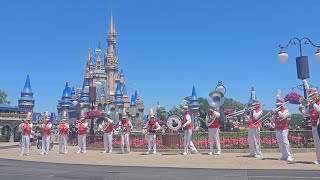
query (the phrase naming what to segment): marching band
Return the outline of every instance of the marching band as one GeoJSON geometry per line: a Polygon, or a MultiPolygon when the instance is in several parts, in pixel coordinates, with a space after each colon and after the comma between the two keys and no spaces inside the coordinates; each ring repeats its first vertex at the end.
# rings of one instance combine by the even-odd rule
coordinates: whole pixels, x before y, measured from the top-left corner
{"type": "MultiPolygon", "coordinates": [[[[249,157],[262,158],[260,139],[260,128],[263,121],[264,117],[270,115],[270,119],[274,127],[279,148],[281,155],[279,159],[291,162],[293,161],[293,156],[288,138],[289,127],[288,123],[290,114],[288,109],[285,109],[286,101],[277,96],[276,103],[276,109],[268,113],[264,116],[261,107],[261,102],[255,98],[250,107],[240,111],[227,115],[227,119],[236,115],[243,114],[248,126],[248,131],[249,157]]],[[[116,130],[114,126],[114,121],[108,113],[102,123],[104,151],[101,153],[112,153],[112,143],[114,134],[121,136],[121,153],[130,153],[130,140],[129,142],[130,132],[134,129],[124,110],[116,130]]],[[[300,101],[307,101],[308,105],[304,108],[299,108],[299,111],[306,116],[310,116],[312,123],[312,130],[317,159],[313,164],[320,164],[320,139],[318,130],[320,107],[320,99],[319,92],[314,88],[308,89],[308,98],[300,101]]],[[[219,134],[220,124],[219,119],[221,115],[219,111],[219,106],[215,103],[209,103],[210,107],[205,118],[205,123],[208,128],[209,151],[208,155],[221,155],[221,150],[219,134]],[[216,145],[216,152],[214,152],[214,142],[216,145]]],[[[182,130],[184,133],[184,148],[183,155],[187,155],[190,147],[191,153],[198,152],[192,141],[193,125],[188,104],[184,103],[182,107],[183,116],[180,120],[180,124],[174,131],[182,130]]],[[[161,128],[160,124],[156,120],[152,108],[144,128],[148,145],[148,149],[146,154],[156,154],[156,137],[157,133],[161,128]]],[[[21,148],[21,152],[20,156],[29,156],[29,146],[30,136],[33,125],[30,121],[32,117],[28,112],[27,119],[22,121],[19,127],[22,131],[21,148]]],[[[59,134],[59,145],[58,154],[67,154],[68,150],[68,141],[69,125],[65,116],[58,126],[59,134]]],[[[80,121],[75,122],[78,129],[78,149],[77,153],[86,153],[86,136],[89,124],[85,121],[86,117],[82,116],[80,121]]],[[[49,118],[46,118],[46,121],[41,124],[42,134],[42,150],[41,155],[48,154],[49,150],[50,138],[52,125],[49,118]]],[[[171,122],[176,123],[176,120],[171,122]]]]}
{"type": "Polygon", "coordinates": [[[50,140],[52,124],[51,125],[50,119],[48,116],[45,121],[46,122],[43,122],[41,126],[42,132],[42,150],[41,155],[48,155],[49,151],[50,144],[50,140]]]}
{"type": "Polygon", "coordinates": [[[293,156],[290,149],[290,146],[288,138],[288,123],[289,113],[288,109],[284,108],[284,101],[280,99],[277,99],[276,101],[276,105],[277,109],[271,117],[272,122],[273,121],[277,139],[280,151],[282,155],[279,159],[282,160],[293,161],[293,156]]]}
{"type": "Polygon", "coordinates": [[[132,130],[133,130],[133,125],[132,127],[131,121],[128,120],[126,115],[124,112],[122,115],[122,119],[119,123],[117,131],[120,132],[121,138],[121,151],[124,155],[124,153],[129,153],[130,151],[129,135],[132,130]],[[126,151],[124,148],[126,145],[126,151]]]}
{"type": "Polygon", "coordinates": [[[146,154],[152,153],[150,154],[156,154],[156,132],[160,130],[161,127],[160,127],[159,123],[155,121],[155,117],[152,111],[151,110],[149,117],[150,115],[150,119],[149,119],[146,124],[147,132],[148,148],[148,152],[147,150],[146,154]]]}
{"type": "Polygon", "coordinates": [[[78,121],[76,127],[77,129],[78,127],[78,149],[77,153],[79,154],[80,153],[86,153],[86,137],[88,124],[85,120],[85,116],[83,116],[82,118],[81,116],[81,121],[78,121]]]}
{"type": "Polygon", "coordinates": [[[219,122],[220,114],[217,107],[213,107],[211,106],[208,113],[207,112],[206,120],[206,124],[208,128],[208,132],[210,149],[209,155],[216,154],[216,155],[220,155],[221,151],[219,134],[219,130],[220,126],[219,122]],[[217,151],[216,153],[213,153],[213,141],[215,141],[216,145],[217,151]]]}
{"type": "Polygon", "coordinates": [[[247,121],[249,130],[248,131],[248,139],[250,154],[249,156],[252,157],[258,158],[262,158],[262,155],[260,143],[260,135],[261,119],[263,112],[260,107],[260,105],[261,105],[259,100],[254,100],[252,104],[253,109],[252,107],[251,111],[249,111],[249,115],[245,116],[247,121]]]}
{"type": "Polygon", "coordinates": [[[109,117],[107,116],[102,123],[103,130],[104,134],[103,138],[104,146],[104,151],[101,153],[112,153],[112,144],[114,128],[113,124],[113,120],[109,117]]]}
{"type": "Polygon", "coordinates": [[[68,137],[69,129],[69,125],[70,124],[66,123],[67,118],[65,116],[62,120],[62,121],[59,125],[58,130],[59,128],[59,150],[57,154],[67,154],[68,150],[68,137]]]}
{"type": "Polygon", "coordinates": [[[188,105],[184,104],[182,108],[183,112],[183,123],[182,128],[184,131],[184,150],[183,155],[187,155],[188,153],[189,148],[191,149],[191,153],[195,154],[196,153],[198,152],[191,139],[192,138],[193,126],[191,117],[189,113],[189,109],[188,105]]]}
{"type": "Polygon", "coordinates": [[[30,122],[31,120],[31,115],[28,115],[27,120],[23,120],[19,126],[19,127],[22,131],[21,148],[21,152],[20,156],[29,156],[29,152],[30,148],[29,149],[30,138],[31,130],[33,126],[34,125],[30,122]]]}

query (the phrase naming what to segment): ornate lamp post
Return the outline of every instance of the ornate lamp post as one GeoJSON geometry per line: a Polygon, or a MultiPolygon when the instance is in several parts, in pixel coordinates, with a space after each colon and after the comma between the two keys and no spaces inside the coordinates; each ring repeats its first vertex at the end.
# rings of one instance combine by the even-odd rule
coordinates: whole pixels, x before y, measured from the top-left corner
{"type": "MultiPolygon", "coordinates": [[[[317,48],[317,50],[315,54],[315,57],[316,61],[320,63],[320,47],[319,45],[315,45],[309,38],[305,37],[304,37],[300,39],[295,37],[291,39],[290,39],[286,46],[279,45],[280,49],[280,53],[278,55],[278,59],[280,63],[285,64],[289,58],[289,57],[285,50],[289,45],[293,45],[298,46],[300,54],[300,56],[296,57],[296,61],[297,75],[298,79],[300,79],[306,82],[306,79],[310,78],[309,72],[308,57],[309,56],[303,56],[302,50],[302,46],[305,45],[312,45],[312,46],[317,48]]],[[[307,88],[305,83],[303,83],[303,86],[304,98],[307,99],[307,88]]],[[[305,117],[305,120],[308,124],[310,121],[310,117],[305,117]]]]}

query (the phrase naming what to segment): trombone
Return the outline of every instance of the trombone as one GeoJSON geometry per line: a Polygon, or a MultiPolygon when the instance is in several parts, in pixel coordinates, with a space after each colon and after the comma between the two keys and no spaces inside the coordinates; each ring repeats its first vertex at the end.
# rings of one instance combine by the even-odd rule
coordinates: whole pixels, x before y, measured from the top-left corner
{"type": "Polygon", "coordinates": [[[243,110],[237,111],[227,115],[226,116],[227,120],[228,118],[232,118],[232,117],[244,114],[248,111],[250,111],[254,109],[255,108],[257,107],[255,106],[251,107],[245,107],[243,110]]]}

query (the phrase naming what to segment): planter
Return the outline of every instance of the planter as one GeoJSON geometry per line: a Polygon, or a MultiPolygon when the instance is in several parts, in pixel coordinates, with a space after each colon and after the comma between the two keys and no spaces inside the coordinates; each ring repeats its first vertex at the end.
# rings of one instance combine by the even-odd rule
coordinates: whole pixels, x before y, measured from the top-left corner
{"type": "Polygon", "coordinates": [[[162,137],[162,142],[163,146],[168,147],[173,146],[180,145],[180,135],[178,134],[163,134],[162,137]]]}

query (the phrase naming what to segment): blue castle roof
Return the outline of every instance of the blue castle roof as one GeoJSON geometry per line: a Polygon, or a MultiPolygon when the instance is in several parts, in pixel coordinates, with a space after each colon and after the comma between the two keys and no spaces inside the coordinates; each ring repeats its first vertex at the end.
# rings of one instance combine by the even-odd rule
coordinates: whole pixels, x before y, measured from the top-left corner
{"type": "Polygon", "coordinates": [[[63,90],[62,99],[69,98],[71,98],[71,90],[68,84],[68,82],[66,82],[65,89],[63,90]]]}
{"type": "Polygon", "coordinates": [[[21,93],[22,94],[33,94],[33,92],[31,88],[30,78],[28,74],[27,76],[24,87],[21,93]]]}
{"type": "Polygon", "coordinates": [[[85,87],[87,84],[86,78],[84,78],[83,84],[81,92],[81,94],[87,94],[88,93],[85,89],[85,87]]]}
{"type": "Polygon", "coordinates": [[[138,95],[137,90],[135,90],[135,99],[137,99],[138,95]]]}
{"type": "Polygon", "coordinates": [[[190,98],[191,101],[197,101],[198,99],[197,95],[196,94],[195,87],[193,86],[192,90],[192,94],[190,98]]]}
{"type": "Polygon", "coordinates": [[[76,94],[74,86],[73,85],[71,92],[71,94],[76,94]]]}
{"type": "Polygon", "coordinates": [[[125,95],[129,94],[127,92],[125,82],[122,86],[122,93],[125,95]]]}
{"type": "Polygon", "coordinates": [[[123,95],[121,89],[120,81],[118,79],[117,81],[117,86],[115,94],[115,98],[113,102],[116,104],[120,104],[124,103],[123,99],[122,98],[123,95]]]}
{"type": "Polygon", "coordinates": [[[26,111],[29,110],[25,108],[15,107],[11,106],[7,104],[0,104],[0,110],[4,110],[19,111],[26,111]]]}
{"type": "Polygon", "coordinates": [[[136,104],[136,100],[133,94],[131,98],[131,103],[130,104],[131,106],[135,106],[136,104]]]}
{"type": "Polygon", "coordinates": [[[122,96],[123,94],[121,90],[121,87],[120,82],[121,81],[117,80],[117,87],[115,93],[116,97],[117,95],[122,96]]]}
{"type": "Polygon", "coordinates": [[[120,77],[124,77],[124,74],[122,69],[121,68],[119,75],[120,77]]]}

